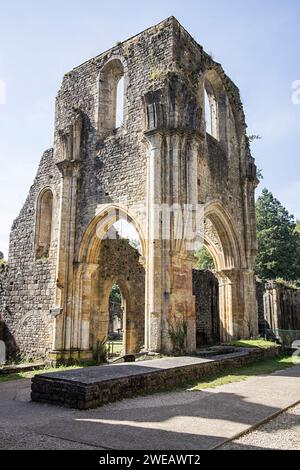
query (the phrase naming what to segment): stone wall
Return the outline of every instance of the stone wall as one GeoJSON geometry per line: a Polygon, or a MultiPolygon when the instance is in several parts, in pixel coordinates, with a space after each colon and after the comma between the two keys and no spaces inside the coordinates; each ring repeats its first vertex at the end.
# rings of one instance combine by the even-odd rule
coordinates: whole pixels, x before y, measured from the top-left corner
{"type": "Polygon", "coordinates": [[[285,330],[300,330],[300,289],[293,288],[274,281],[269,281],[265,283],[261,282],[257,282],[257,297],[259,317],[260,332],[263,334],[266,328],[274,330],[280,329],[285,330]]]}
{"type": "Polygon", "coordinates": [[[139,231],[143,262],[146,268],[147,298],[137,296],[128,266],[117,266],[118,278],[130,293],[127,298],[130,305],[126,337],[128,349],[139,348],[145,341],[148,350],[172,352],[168,329],[176,317],[186,316],[188,324],[188,351],[194,351],[196,322],[194,299],[192,289],[192,257],[188,240],[177,238],[174,217],[169,218],[169,240],[151,239],[161,221],[155,220],[154,205],[205,205],[207,225],[213,226],[205,236],[215,256],[215,263],[222,282],[220,301],[221,339],[246,336],[257,328],[253,267],[256,249],[254,199],[256,168],[250,153],[243,110],[238,89],[221,68],[172,16],[171,17],[76,67],[65,75],[56,100],[54,147],[44,153],[35,179],[23,208],[12,226],[8,259],[9,271],[5,296],[5,307],[1,313],[21,355],[45,357],[51,348],[54,355],[76,354],[88,358],[102,329],[94,322],[107,326],[107,304],[100,305],[98,287],[101,280],[106,293],[105,272],[111,261],[108,257],[101,262],[101,238],[112,224],[111,213],[126,205],[121,217],[129,217],[139,231]],[[39,225],[39,196],[48,188],[53,192],[53,207],[50,248],[42,251],[43,257],[37,256],[36,232],[39,225]],[[124,76],[124,109],[123,124],[117,128],[113,126],[115,87],[121,72],[124,76]],[[207,134],[204,108],[204,89],[213,95],[218,111],[214,137],[207,134]],[[141,317],[146,318],[146,335],[139,325],[141,317]],[[101,220],[103,224],[103,233],[96,230],[101,220]],[[139,203],[143,210],[134,210],[139,203]],[[124,279],[127,272],[131,280],[124,279]]]}
{"type": "Polygon", "coordinates": [[[264,301],[265,287],[265,283],[257,280],[256,285],[256,296],[257,302],[258,322],[258,326],[259,334],[262,335],[264,334],[266,326],[265,315],[264,301]]]}
{"type": "Polygon", "coordinates": [[[51,148],[43,154],[37,174],[25,203],[19,215],[13,224],[10,235],[9,253],[7,271],[5,283],[5,292],[0,296],[4,299],[0,302],[0,313],[6,324],[7,332],[10,338],[8,352],[11,356],[18,355],[29,357],[44,357],[51,348],[53,320],[50,315],[50,309],[54,303],[56,267],[58,212],[59,186],[60,182],[59,171],[53,163],[53,152],[51,148]],[[39,194],[46,187],[50,187],[54,195],[54,209],[51,247],[47,258],[36,259],[35,252],[35,232],[37,199],[39,194]]]}
{"type": "Polygon", "coordinates": [[[62,159],[60,133],[67,132],[73,117],[74,109],[80,109],[83,119],[80,178],[78,191],[76,237],[76,247],[78,247],[88,223],[95,217],[98,205],[115,202],[128,204],[146,202],[146,185],[147,153],[144,141],[144,110],[142,96],[153,84],[153,76],[158,87],[162,79],[162,71],[172,66],[172,40],[173,28],[172,21],[168,21],[161,25],[146,31],[75,68],[64,76],[62,86],[57,96],[55,132],[56,160],[62,159]],[[97,118],[99,102],[100,71],[108,62],[115,60],[123,64],[125,80],[125,111],[123,126],[104,133],[98,125],[97,118]]]}
{"type": "Polygon", "coordinates": [[[196,308],[196,339],[197,347],[200,347],[204,345],[215,344],[220,343],[220,328],[219,305],[219,284],[217,279],[211,271],[207,270],[193,270],[193,291],[195,296],[196,308]]]}
{"type": "Polygon", "coordinates": [[[113,284],[117,284],[120,289],[122,297],[124,340],[124,349],[126,353],[135,352],[139,352],[144,345],[145,321],[145,269],[140,260],[140,254],[126,239],[118,238],[114,239],[108,238],[101,243],[99,258],[99,264],[100,268],[96,276],[95,283],[95,290],[92,295],[96,297],[95,307],[92,313],[90,334],[95,348],[95,342],[100,339],[107,336],[109,327],[109,297],[113,284]]]}

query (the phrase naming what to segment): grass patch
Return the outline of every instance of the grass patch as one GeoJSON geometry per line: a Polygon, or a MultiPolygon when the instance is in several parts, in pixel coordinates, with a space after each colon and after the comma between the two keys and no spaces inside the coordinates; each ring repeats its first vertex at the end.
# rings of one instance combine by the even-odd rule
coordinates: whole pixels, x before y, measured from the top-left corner
{"type": "Polygon", "coordinates": [[[236,368],[229,368],[221,372],[207,375],[202,381],[193,384],[189,386],[189,390],[194,391],[210,388],[214,388],[221,385],[236,382],[243,381],[252,376],[265,375],[294,366],[295,365],[292,361],[292,355],[287,357],[273,357],[259,360],[247,365],[236,368]]]}
{"type": "Polygon", "coordinates": [[[107,342],[107,346],[109,350],[110,355],[113,351],[114,354],[119,354],[122,352],[123,348],[123,341],[115,340],[110,340],[107,342]]]}
{"type": "Polygon", "coordinates": [[[59,372],[67,370],[78,369],[79,369],[85,366],[79,365],[73,365],[71,366],[46,367],[41,369],[37,369],[29,371],[19,372],[9,374],[5,374],[0,376],[0,383],[9,381],[13,380],[26,379],[32,378],[34,376],[38,374],[53,372],[59,372]]]}
{"type": "Polygon", "coordinates": [[[265,340],[265,339],[260,338],[258,339],[251,339],[247,340],[247,339],[238,340],[234,340],[228,343],[227,343],[223,345],[227,345],[237,347],[258,348],[263,349],[267,349],[273,347],[280,347],[276,342],[270,341],[265,340]]]}

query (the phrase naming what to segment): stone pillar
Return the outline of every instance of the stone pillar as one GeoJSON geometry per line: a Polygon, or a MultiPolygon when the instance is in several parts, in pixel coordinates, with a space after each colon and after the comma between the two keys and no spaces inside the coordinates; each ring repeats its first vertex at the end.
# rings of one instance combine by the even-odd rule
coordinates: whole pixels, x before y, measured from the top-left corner
{"type": "Polygon", "coordinates": [[[243,310],[240,309],[239,298],[238,271],[234,269],[226,269],[217,272],[216,275],[219,281],[219,298],[220,320],[220,326],[221,340],[225,341],[229,341],[235,338],[239,337],[239,329],[240,331],[239,323],[241,314],[243,314],[243,310]]]}
{"type": "MultiPolygon", "coordinates": [[[[94,312],[91,310],[97,306],[97,302],[95,296],[97,296],[97,290],[98,286],[96,273],[99,266],[96,264],[89,263],[84,265],[84,267],[81,284],[82,301],[81,305],[81,309],[79,317],[80,345],[80,351],[92,351],[92,346],[90,343],[90,329],[92,318],[97,313],[98,313],[100,319],[101,314],[100,312],[94,312]]],[[[96,337],[95,341],[102,338],[96,337]]],[[[107,332],[105,336],[107,336],[107,332]]]]}
{"type": "Polygon", "coordinates": [[[245,270],[235,269],[225,269],[216,273],[219,283],[219,301],[220,317],[221,339],[224,341],[229,341],[233,339],[242,338],[256,337],[258,332],[258,325],[256,299],[255,280],[253,272],[249,272],[245,270]]]}
{"type": "Polygon", "coordinates": [[[72,347],[71,340],[72,297],[74,272],[73,269],[74,257],[76,210],[77,204],[77,188],[79,172],[79,164],[75,161],[65,160],[57,164],[61,172],[62,176],[61,184],[60,231],[58,256],[57,279],[57,289],[56,305],[62,309],[62,313],[55,318],[54,326],[55,330],[53,350],[68,350],[72,347]]]}
{"type": "Polygon", "coordinates": [[[187,331],[185,350],[191,353],[196,350],[196,323],[195,300],[193,293],[193,282],[192,278],[195,261],[193,254],[196,248],[198,229],[197,225],[198,209],[197,169],[198,149],[198,139],[190,139],[176,132],[169,140],[172,156],[173,176],[170,188],[170,195],[169,199],[173,205],[173,210],[170,219],[170,239],[165,254],[164,268],[167,273],[166,281],[164,287],[162,346],[163,351],[168,352],[174,351],[175,346],[172,342],[168,331],[177,325],[179,328],[186,327],[187,331]]]}
{"type": "Polygon", "coordinates": [[[52,347],[56,354],[59,358],[59,351],[70,351],[74,346],[73,342],[74,338],[72,330],[73,289],[74,275],[74,258],[75,240],[78,181],[80,174],[80,156],[82,121],[82,117],[80,113],[76,112],[70,125],[66,131],[60,133],[56,151],[57,166],[61,173],[60,213],[59,214],[60,221],[58,250],[56,299],[53,342],[52,347]]]}
{"type": "Polygon", "coordinates": [[[247,338],[251,337],[253,338],[257,337],[258,333],[258,308],[256,296],[256,281],[254,272],[251,270],[243,270],[241,273],[241,277],[244,294],[244,330],[241,334],[241,336],[247,338]]]}
{"type": "MultiPolygon", "coordinates": [[[[182,329],[186,324],[187,332],[185,348],[186,352],[195,353],[196,345],[196,323],[195,302],[195,298],[193,294],[193,282],[192,278],[195,261],[193,256],[189,256],[185,254],[173,253],[170,259],[170,290],[167,317],[167,327],[170,328],[178,326],[182,329]]],[[[163,351],[171,353],[176,348],[171,341],[168,331],[164,331],[163,340],[163,351]]]]}
{"type": "Polygon", "coordinates": [[[146,281],[146,293],[145,344],[146,349],[153,351],[160,351],[161,347],[161,314],[162,276],[163,262],[162,258],[161,241],[160,213],[161,203],[161,161],[162,137],[159,132],[147,132],[147,137],[151,146],[150,153],[148,160],[147,189],[147,210],[148,216],[147,239],[146,281]]]}

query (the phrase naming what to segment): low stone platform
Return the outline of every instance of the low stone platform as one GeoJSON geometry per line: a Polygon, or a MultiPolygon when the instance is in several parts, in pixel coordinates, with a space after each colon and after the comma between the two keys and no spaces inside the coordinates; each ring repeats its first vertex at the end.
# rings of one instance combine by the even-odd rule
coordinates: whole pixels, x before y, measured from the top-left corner
{"type": "Polygon", "coordinates": [[[38,369],[42,369],[46,366],[44,362],[33,362],[35,363],[21,364],[12,364],[0,366],[0,376],[3,375],[7,375],[16,373],[32,371],[38,369]]]}
{"type": "Polygon", "coordinates": [[[264,357],[278,355],[278,348],[263,349],[249,348],[240,348],[234,353],[216,356],[209,359],[205,358],[185,356],[141,361],[135,363],[97,366],[59,372],[40,374],[32,378],[31,397],[34,401],[81,409],[95,408],[104,404],[122,399],[169,389],[205,376],[210,373],[225,369],[232,366],[238,367],[264,357]]]}

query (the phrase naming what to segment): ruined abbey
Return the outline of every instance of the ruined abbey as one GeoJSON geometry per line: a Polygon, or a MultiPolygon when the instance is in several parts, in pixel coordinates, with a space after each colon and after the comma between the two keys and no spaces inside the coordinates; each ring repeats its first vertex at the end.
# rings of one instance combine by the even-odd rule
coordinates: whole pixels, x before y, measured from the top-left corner
{"type": "Polygon", "coordinates": [[[257,335],[258,327],[254,269],[256,250],[254,191],[257,183],[255,163],[250,153],[244,114],[238,89],[221,68],[174,18],[170,18],[123,42],[65,74],[56,102],[54,147],[44,152],[36,176],[25,203],[11,230],[8,263],[0,272],[0,318],[5,323],[7,348],[10,354],[17,353],[32,357],[46,357],[53,361],[92,358],[100,341],[107,335],[109,295],[113,284],[120,286],[124,308],[124,350],[128,353],[142,350],[173,353],[172,329],[183,327],[186,351],[192,353],[196,348],[197,328],[214,328],[221,341],[257,335]],[[203,242],[214,261],[218,293],[219,325],[210,325],[198,319],[197,289],[201,289],[201,279],[192,273],[195,263],[194,253],[199,240],[203,242]],[[139,251],[117,236],[112,226],[123,218],[135,228],[139,238],[139,251]],[[116,120],[118,84],[122,78],[124,85],[123,114],[120,125],[116,120]]]}

